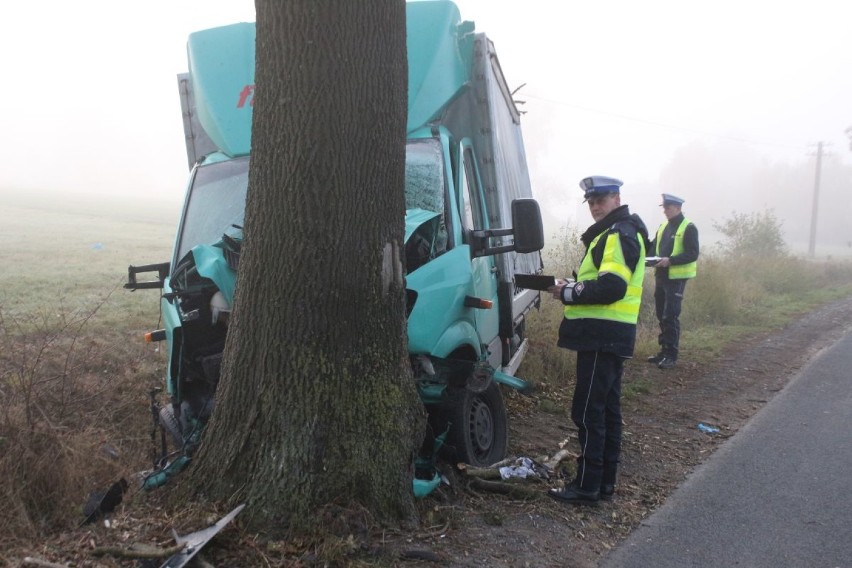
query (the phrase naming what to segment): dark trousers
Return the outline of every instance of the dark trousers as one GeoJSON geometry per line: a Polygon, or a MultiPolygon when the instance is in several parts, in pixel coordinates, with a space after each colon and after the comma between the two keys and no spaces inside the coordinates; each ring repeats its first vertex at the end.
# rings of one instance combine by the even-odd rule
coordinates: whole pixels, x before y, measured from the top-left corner
{"type": "Polygon", "coordinates": [[[620,401],[624,359],[613,354],[599,351],[578,351],[577,356],[577,381],[573,397],[571,417],[577,427],[580,447],[576,482],[583,490],[598,491],[602,483],[615,484],[620,453],[622,434],[622,421],[620,401]]]}
{"type": "Polygon", "coordinates": [[[660,333],[658,337],[658,342],[661,347],[661,352],[664,357],[676,360],[678,356],[680,333],[680,323],[679,318],[681,311],[686,279],[671,279],[658,276],[655,280],[655,301],[656,315],[660,328],[660,333]]]}

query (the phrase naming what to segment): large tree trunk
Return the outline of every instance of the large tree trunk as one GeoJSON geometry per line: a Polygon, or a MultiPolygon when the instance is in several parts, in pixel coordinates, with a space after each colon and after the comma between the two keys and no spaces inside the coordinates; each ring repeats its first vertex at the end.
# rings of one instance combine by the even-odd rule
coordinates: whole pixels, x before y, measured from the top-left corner
{"type": "Polygon", "coordinates": [[[361,502],[382,522],[413,520],[412,462],[423,432],[425,414],[411,377],[406,349],[405,306],[402,264],[407,67],[404,1],[257,0],[256,84],[250,177],[245,224],[245,237],[233,315],[227,339],[217,405],[190,479],[209,497],[220,501],[249,503],[242,516],[258,527],[310,528],[317,508],[331,502],[361,502]]]}

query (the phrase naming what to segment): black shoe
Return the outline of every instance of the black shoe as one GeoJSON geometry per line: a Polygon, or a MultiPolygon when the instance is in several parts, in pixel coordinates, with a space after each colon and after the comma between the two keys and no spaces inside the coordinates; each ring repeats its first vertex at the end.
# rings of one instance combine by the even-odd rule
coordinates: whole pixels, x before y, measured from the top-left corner
{"type": "Polygon", "coordinates": [[[608,484],[602,484],[599,494],[600,494],[600,499],[604,501],[611,501],[613,498],[615,488],[614,485],[608,484]]]}
{"type": "Polygon", "coordinates": [[[667,357],[661,360],[657,365],[659,369],[670,369],[676,367],[676,359],[671,358],[667,357]]]}
{"type": "Polygon", "coordinates": [[[660,352],[655,355],[648,357],[647,360],[649,363],[656,364],[660,363],[664,358],[664,356],[662,352],[660,352]]]}
{"type": "Polygon", "coordinates": [[[600,500],[600,493],[597,491],[586,491],[579,488],[573,484],[569,484],[560,489],[550,489],[547,494],[553,499],[570,504],[588,506],[597,506],[600,500]]]}

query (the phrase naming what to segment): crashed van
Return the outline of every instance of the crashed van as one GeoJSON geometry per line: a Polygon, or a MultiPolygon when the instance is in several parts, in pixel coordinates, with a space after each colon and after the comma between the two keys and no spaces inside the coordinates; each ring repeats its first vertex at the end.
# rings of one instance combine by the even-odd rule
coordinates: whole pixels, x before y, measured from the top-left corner
{"type": "MultiPolygon", "coordinates": [[[[516,287],[514,275],[541,273],[542,224],[540,212],[531,190],[518,111],[490,40],[469,21],[462,21],[456,5],[448,1],[420,1],[407,4],[407,35],[409,78],[405,192],[405,244],[408,350],[418,391],[427,409],[432,431],[443,433],[443,449],[452,459],[479,466],[489,465],[505,457],[508,440],[507,414],[501,386],[526,392],[531,386],[515,374],[528,348],[524,318],[540,303],[539,292],[516,287]]],[[[128,289],[161,288],[162,329],[147,334],[150,341],[166,342],[165,402],[152,395],[152,409],[164,432],[188,454],[198,442],[200,431],[212,412],[238,270],[249,167],[255,62],[255,24],[240,23],[192,33],[188,40],[188,72],[178,76],[190,175],[172,257],[167,263],[129,267],[128,289]],[[145,272],[156,272],[156,278],[139,278],[145,272]]]]}

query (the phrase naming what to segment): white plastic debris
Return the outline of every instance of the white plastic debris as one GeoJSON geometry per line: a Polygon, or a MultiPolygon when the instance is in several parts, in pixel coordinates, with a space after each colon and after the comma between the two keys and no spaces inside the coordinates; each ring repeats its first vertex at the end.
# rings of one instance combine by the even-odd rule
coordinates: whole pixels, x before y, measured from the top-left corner
{"type": "Polygon", "coordinates": [[[513,465],[501,467],[499,471],[502,479],[507,479],[515,477],[520,478],[525,478],[533,476],[538,476],[532,459],[525,457],[519,457],[513,465]]]}

